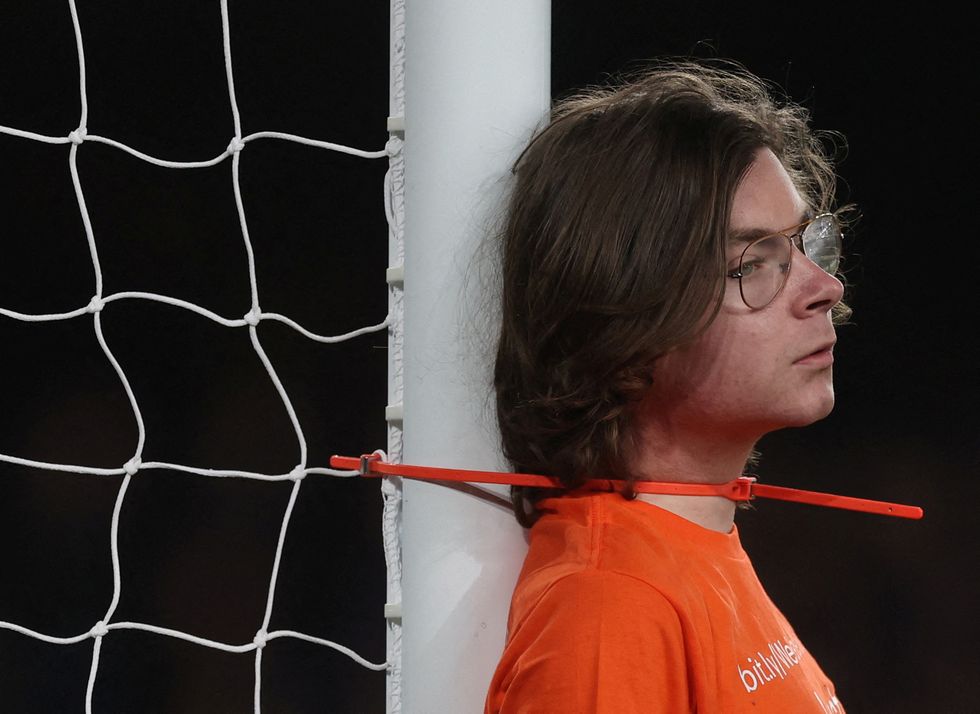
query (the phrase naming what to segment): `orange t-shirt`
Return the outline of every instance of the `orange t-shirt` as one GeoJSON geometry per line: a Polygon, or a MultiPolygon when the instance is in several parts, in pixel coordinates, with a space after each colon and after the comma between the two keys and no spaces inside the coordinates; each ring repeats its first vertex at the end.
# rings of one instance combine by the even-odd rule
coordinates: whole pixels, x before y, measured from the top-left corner
{"type": "Polygon", "coordinates": [[[833,686],[764,591],[734,529],[728,535],[710,530],[644,501],[628,501],[617,493],[576,493],[539,502],[543,515],[530,532],[530,548],[512,599],[506,647],[492,681],[486,702],[485,714],[683,713],[724,714],[743,712],[838,714],[844,712],[833,686]]]}

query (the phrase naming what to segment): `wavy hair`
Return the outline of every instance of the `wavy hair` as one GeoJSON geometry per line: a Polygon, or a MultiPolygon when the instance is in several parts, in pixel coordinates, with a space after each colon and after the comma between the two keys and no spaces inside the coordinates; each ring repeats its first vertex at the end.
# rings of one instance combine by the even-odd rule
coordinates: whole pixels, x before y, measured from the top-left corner
{"type": "MultiPolygon", "coordinates": [[[[684,61],[661,64],[623,83],[582,92],[555,105],[550,122],[534,136],[513,167],[514,180],[501,230],[501,319],[493,376],[503,453],[516,471],[553,475],[569,490],[597,476],[626,478],[628,498],[637,476],[628,470],[637,449],[631,422],[632,409],[651,385],[651,366],[660,355],[695,338],[716,316],[724,290],[725,248],[733,196],[757,149],[767,146],[779,158],[806,202],[816,211],[832,210],[836,178],[823,135],[810,131],[806,109],[774,98],[764,83],[737,65],[708,65],[684,61]]],[[[518,522],[529,527],[536,519],[535,503],[554,490],[513,487],[512,498],[518,522]]],[[[849,311],[841,304],[835,317],[846,318],[849,311]]]]}

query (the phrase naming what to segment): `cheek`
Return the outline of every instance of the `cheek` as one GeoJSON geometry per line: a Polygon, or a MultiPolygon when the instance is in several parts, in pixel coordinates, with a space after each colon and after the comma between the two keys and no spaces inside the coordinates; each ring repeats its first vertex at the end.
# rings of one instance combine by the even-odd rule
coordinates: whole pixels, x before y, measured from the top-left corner
{"type": "Polygon", "coordinates": [[[709,328],[695,343],[676,350],[662,358],[654,367],[654,386],[664,396],[677,400],[690,399],[689,408],[699,405],[709,409],[742,403],[748,395],[759,394],[772,381],[774,364],[773,337],[758,326],[747,325],[741,315],[731,314],[724,310],[709,328]]]}
{"type": "Polygon", "coordinates": [[[732,352],[738,347],[733,341],[731,331],[712,326],[696,342],[677,349],[666,355],[657,362],[654,369],[654,383],[667,393],[678,396],[691,396],[714,391],[717,385],[725,382],[737,376],[737,371],[731,368],[738,362],[732,358],[738,356],[732,352]]]}
{"type": "Polygon", "coordinates": [[[685,370],[690,381],[696,384],[715,384],[729,382],[734,379],[740,380],[745,373],[755,365],[762,356],[755,347],[760,343],[758,335],[741,323],[737,314],[732,314],[724,307],[715,320],[696,342],[681,352],[685,365],[685,370]]]}

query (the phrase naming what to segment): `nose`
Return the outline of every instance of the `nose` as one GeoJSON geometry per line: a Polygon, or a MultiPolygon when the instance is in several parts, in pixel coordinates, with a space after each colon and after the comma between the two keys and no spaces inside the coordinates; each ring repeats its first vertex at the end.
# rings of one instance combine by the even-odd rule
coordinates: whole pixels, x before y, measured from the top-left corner
{"type": "Polygon", "coordinates": [[[829,311],[842,300],[844,288],[840,280],[822,269],[800,251],[793,250],[793,262],[788,281],[793,292],[793,312],[800,317],[807,317],[829,311]]]}

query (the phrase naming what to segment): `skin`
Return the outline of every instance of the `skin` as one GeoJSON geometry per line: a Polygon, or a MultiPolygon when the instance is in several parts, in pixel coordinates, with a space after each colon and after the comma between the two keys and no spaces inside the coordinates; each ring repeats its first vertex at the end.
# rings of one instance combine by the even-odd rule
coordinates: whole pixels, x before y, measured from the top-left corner
{"type": "MultiPolygon", "coordinates": [[[[836,337],[829,310],[842,299],[843,285],[794,248],[790,272],[782,290],[770,304],[760,310],[749,309],[741,299],[737,279],[727,279],[721,312],[699,339],[662,357],[654,366],[653,384],[637,413],[640,450],[633,468],[651,480],[722,483],[738,477],[756,442],[764,434],[785,427],[807,425],[828,415],[833,408],[832,345],[836,337]]],[[[730,222],[731,232],[758,229],[774,234],[801,223],[808,208],[780,162],[769,149],[760,149],[735,193],[730,222]]],[[[642,494],[640,498],[721,533],[731,532],[736,504],[723,497],[642,494]]],[[[735,265],[745,243],[728,245],[729,265],[735,265]]]]}

